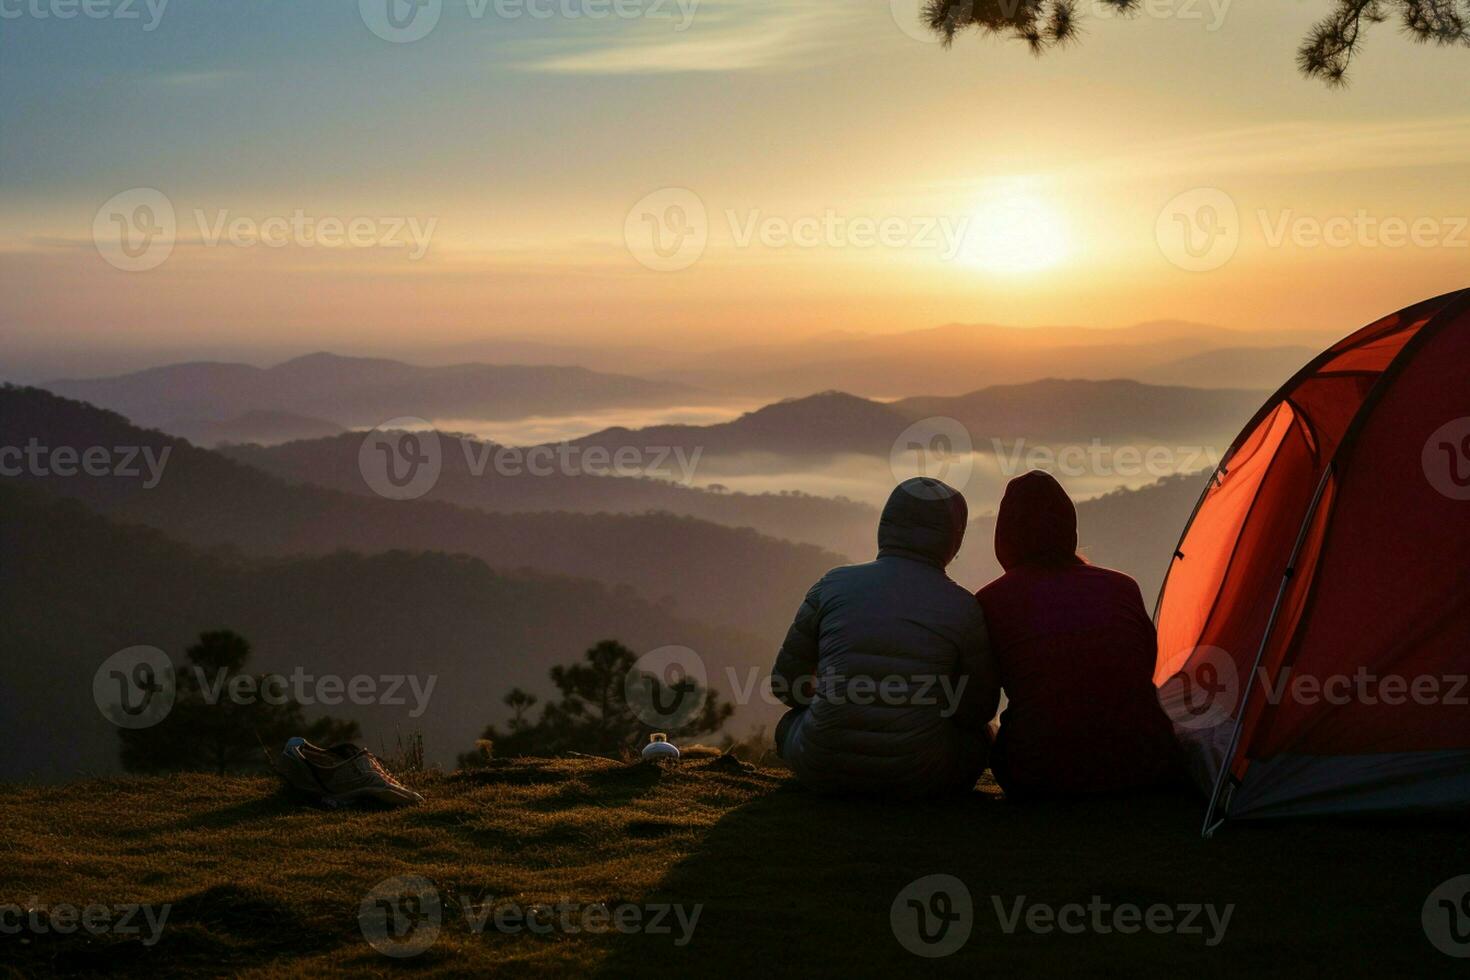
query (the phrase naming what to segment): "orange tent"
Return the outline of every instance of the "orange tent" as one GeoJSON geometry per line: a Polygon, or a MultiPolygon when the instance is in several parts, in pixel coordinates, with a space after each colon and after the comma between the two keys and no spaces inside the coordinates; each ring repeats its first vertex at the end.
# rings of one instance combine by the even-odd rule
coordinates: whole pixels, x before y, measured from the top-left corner
{"type": "Polygon", "coordinates": [[[1315,814],[1426,811],[1470,808],[1470,293],[1470,288],[1410,307],[1354,333],[1317,357],[1269,399],[1228,450],[1201,498],[1171,562],[1156,612],[1159,646],[1154,682],[1187,752],[1192,776],[1212,796],[1204,825],[1207,836],[1225,819],[1315,814]]]}

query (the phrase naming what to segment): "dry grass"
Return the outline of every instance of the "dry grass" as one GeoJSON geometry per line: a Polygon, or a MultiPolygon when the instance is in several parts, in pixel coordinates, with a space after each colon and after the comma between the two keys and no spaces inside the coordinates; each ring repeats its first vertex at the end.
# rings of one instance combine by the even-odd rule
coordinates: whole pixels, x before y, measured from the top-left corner
{"type": "Polygon", "coordinates": [[[1470,844],[1462,826],[1322,824],[1231,828],[1213,842],[1197,839],[1198,802],[1173,795],[1031,808],[1006,804],[989,786],[961,803],[908,805],[821,799],[796,789],[780,771],[734,769],[715,759],[660,766],[579,760],[504,763],[460,776],[422,774],[409,778],[430,802],[397,812],[324,811],[301,807],[267,780],[202,776],[94,781],[59,787],[8,786],[0,802],[5,852],[0,904],[169,904],[169,919],[155,946],[118,936],[0,934],[0,971],[35,974],[310,976],[340,974],[689,976],[934,970],[989,974],[1297,973],[1378,971],[1417,976],[1463,966],[1432,950],[1420,926],[1421,903],[1439,881],[1470,871],[1470,844]],[[1057,903],[1084,901],[1096,893],[1112,902],[1233,903],[1236,907],[1224,943],[1209,949],[1198,935],[1003,934],[991,909],[990,895],[1057,903]],[[532,904],[676,902],[703,906],[691,943],[679,947],[666,935],[474,932],[461,913],[484,902],[532,904]],[[946,960],[917,960],[894,941],[889,906],[906,882],[933,872],[959,876],[975,895],[976,929],[965,948],[946,960]],[[444,926],[430,949],[405,961],[383,956],[365,941],[357,917],[361,900],[380,880],[417,874],[432,880],[445,902],[444,926]]]}

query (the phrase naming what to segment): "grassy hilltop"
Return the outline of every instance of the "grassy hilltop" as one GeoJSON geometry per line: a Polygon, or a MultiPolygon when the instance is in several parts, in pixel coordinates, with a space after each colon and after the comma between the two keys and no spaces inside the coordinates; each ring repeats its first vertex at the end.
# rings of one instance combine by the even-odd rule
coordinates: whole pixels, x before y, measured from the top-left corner
{"type": "Polygon", "coordinates": [[[961,803],[913,805],[828,801],[803,792],[781,772],[692,759],[670,766],[571,759],[506,762],[476,774],[426,775],[409,780],[429,798],[425,806],[394,812],[322,811],[299,806],[266,779],[201,776],[95,781],[60,787],[9,786],[0,798],[3,858],[0,905],[169,904],[168,919],[151,947],[138,937],[0,933],[0,974],[98,973],[165,976],[186,972],[247,976],[324,974],[698,976],[936,971],[970,976],[1220,974],[1447,974],[1464,966],[1434,950],[1421,927],[1421,907],[1439,882],[1470,871],[1470,841],[1462,826],[1311,824],[1230,827],[1212,842],[1198,839],[1200,804],[1187,797],[1164,796],[1028,808],[1006,803],[990,785],[961,803]],[[1234,904],[1224,939],[1212,948],[1208,923],[1196,934],[1003,931],[994,905],[1090,903],[1095,895],[1108,905],[1234,904]],[[493,917],[479,934],[466,924],[481,908],[509,903],[701,906],[685,943],[673,914],[664,933],[497,932],[493,917]],[[931,873],[957,876],[973,895],[974,930],[961,950],[943,959],[919,959],[896,940],[889,909],[905,885],[931,873]],[[385,956],[368,943],[358,918],[364,897],[385,877],[427,877],[441,901],[442,926],[432,946],[410,959],[385,956]]]}

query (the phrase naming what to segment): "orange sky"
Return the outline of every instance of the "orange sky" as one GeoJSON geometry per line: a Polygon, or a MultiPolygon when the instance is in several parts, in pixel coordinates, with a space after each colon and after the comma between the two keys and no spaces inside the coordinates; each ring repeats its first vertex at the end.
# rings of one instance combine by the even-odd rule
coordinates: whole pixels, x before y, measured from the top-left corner
{"type": "Polygon", "coordinates": [[[610,24],[566,17],[487,25],[461,0],[423,40],[393,44],[373,35],[350,5],[328,5],[287,26],[211,4],[166,13],[154,31],[78,22],[10,21],[0,43],[0,81],[17,95],[0,112],[0,319],[9,345],[367,347],[444,344],[490,334],[706,347],[834,329],[905,330],[949,322],[1114,325],[1170,317],[1233,325],[1351,328],[1414,300],[1470,283],[1470,115],[1465,108],[1470,56],[1406,44],[1389,25],[1371,35],[1348,90],[1332,91],[1295,74],[1295,42],[1326,6],[1162,2],[1134,21],[1088,17],[1082,44],[1036,60],[1017,45],[967,36],[950,52],[912,36],[906,7],[718,0],[610,24]],[[138,217],[139,188],[155,189],[173,218],[152,207],[166,255],[133,270],[115,235],[138,217]],[[361,231],[357,241],[322,246],[335,224],[361,231]]]}

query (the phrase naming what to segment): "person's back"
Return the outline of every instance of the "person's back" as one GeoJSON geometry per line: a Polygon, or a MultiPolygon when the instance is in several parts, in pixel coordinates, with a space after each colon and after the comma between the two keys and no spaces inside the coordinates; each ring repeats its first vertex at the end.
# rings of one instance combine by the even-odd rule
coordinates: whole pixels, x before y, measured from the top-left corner
{"type": "Polygon", "coordinates": [[[962,496],[935,480],[909,480],[894,491],[880,522],[878,560],[832,570],[809,591],[777,658],[772,681],[778,695],[795,708],[782,722],[777,735],[779,752],[803,782],[820,790],[918,796],[964,791],[972,787],[986,764],[986,724],[994,712],[999,691],[987,644],[983,614],[972,596],[943,571],[963,539],[966,513],[962,496]]]}
{"type": "Polygon", "coordinates": [[[1135,580],[1119,572],[1088,565],[1076,556],[1076,517],[1070,501],[1054,479],[1038,471],[1011,481],[997,519],[996,550],[1006,574],[979,591],[1007,700],[991,765],[998,781],[1010,795],[1081,794],[1134,788],[1158,783],[1168,776],[1177,758],[1171,724],[1158,704],[1152,678],[1155,656],[1155,632],[1135,580]]]}

